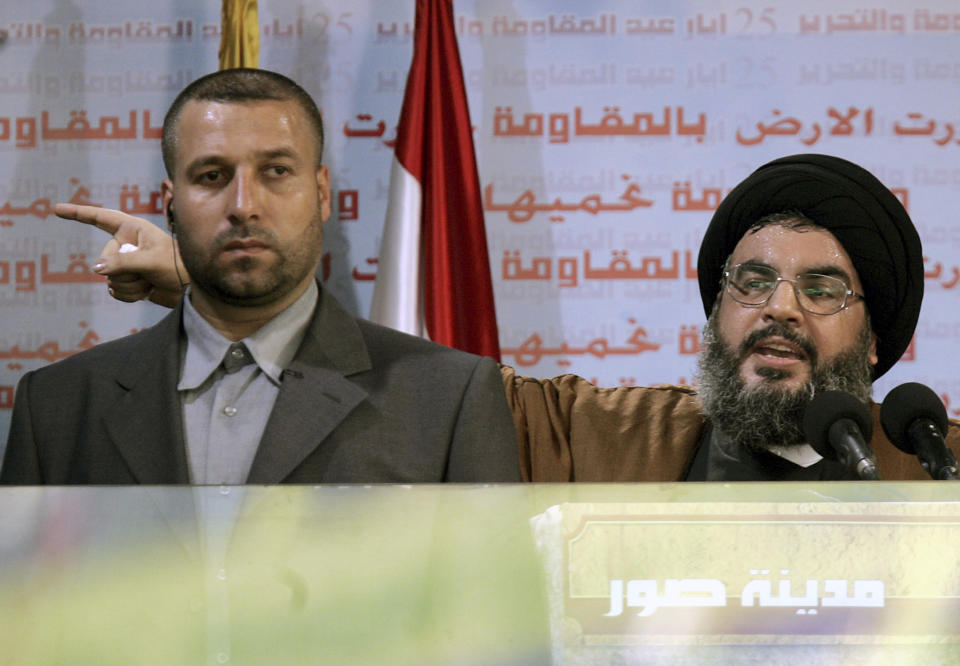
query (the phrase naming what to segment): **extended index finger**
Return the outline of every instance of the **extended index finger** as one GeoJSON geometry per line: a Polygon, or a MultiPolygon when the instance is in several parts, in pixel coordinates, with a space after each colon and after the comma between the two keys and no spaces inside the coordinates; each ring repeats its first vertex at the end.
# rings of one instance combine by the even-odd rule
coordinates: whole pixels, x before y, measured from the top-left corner
{"type": "Polygon", "coordinates": [[[94,226],[112,235],[119,243],[137,243],[136,230],[137,226],[135,223],[137,219],[120,211],[93,206],[80,205],[65,203],[57,203],[54,208],[55,215],[64,219],[73,220],[94,226]],[[131,238],[121,238],[121,235],[126,236],[130,234],[131,238]]]}

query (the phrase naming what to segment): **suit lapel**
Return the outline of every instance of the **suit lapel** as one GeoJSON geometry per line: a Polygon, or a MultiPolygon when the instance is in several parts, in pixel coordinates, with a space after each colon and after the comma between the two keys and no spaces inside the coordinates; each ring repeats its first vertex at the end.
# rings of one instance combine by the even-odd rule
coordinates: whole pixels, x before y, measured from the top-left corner
{"type": "Polygon", "coordinates": [[[316,311],[295,359],[284,372],[282,385],[249,474],[247,483],[280,483],[333,432],[355,407],[367,397],[367,392],[348,378],[352,374],[369,370],[372,366],[358,323],[330,295],[322,291],[316,311]]]}
{"type": "Polygon", "coordinates": [[[116,405],[111,406],[104,420],[107,433],[130,469],[137,483],[146,484],[166,484],[189,483],[189,478],[179,405],[176,387],[179,375],[180,353],[180,330],[181,308],[177,308],[155,326],[141,334],[139,340],[122,363],[116,374],[115,380],[123,392],[116,405]]]}

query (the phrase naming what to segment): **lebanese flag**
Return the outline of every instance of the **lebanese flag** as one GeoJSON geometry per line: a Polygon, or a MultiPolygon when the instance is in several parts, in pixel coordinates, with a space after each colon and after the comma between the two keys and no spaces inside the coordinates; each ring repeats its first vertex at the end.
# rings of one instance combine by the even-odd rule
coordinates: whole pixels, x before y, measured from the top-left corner
{"type": "Polygon", "coordinates": [[[371,310],[373,321],[472,353],[500,358],[499,344],[479,182],[472,139],[472,132],[454,27],[451,0],[417,0],[413,56],[406,87],[391,170],[390,191],[371,310]]]}

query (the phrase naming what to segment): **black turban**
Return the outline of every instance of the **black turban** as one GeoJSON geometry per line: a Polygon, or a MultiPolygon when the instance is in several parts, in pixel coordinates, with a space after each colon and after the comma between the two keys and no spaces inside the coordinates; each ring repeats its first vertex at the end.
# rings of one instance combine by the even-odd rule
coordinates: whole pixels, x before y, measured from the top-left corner
{"type": "Polygon", "coordinates": [[[704,235],[698,259],[699,286],[705,311],[708,317],[716,300],[725,262],[747,230],[764,216],[794,209],[833,234],[849,255],[863,285],[865,300],[878,341],[878,362],[875,368],[875,377],[882,375],[897,361],[909,345],[918,320],[923,294],[923,259],[919,236],[902,204],[878,179],[858,165],[837,157],[815,154],[801,154],[778,159],[761,166],[730,192],[717,209],[704,235]]]}

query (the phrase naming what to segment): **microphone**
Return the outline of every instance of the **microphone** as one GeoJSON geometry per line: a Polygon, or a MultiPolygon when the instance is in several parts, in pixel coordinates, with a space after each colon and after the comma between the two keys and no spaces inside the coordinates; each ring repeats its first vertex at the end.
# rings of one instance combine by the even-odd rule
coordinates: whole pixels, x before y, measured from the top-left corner
{"type": "Polygon", "coordinates": [[[845,468],[856,473],[859,478],[865,480],[880,480],[876,460],[868,442],[872,434],[873,424],[869,410],[863,403],[851,394],[841,391],[824,391],[816,395],[807,406],[803,418],[803,430],[808,442],[824,458],[840,461],[845,468]]]}
{"type": "Polygon", "coordinates": [[[890,391],[883,402],[881,410],[881,424],[886,435],[895,446],[906,453],[916,455],[924,468],[932,478],[940,480],[959,479],[956,459],[953,453],[945,444],[944,434],[947,430],[948,420],[946,409],[943,403],[933,390],[922,384],[912,382],[899,385],[890,391]]]}

